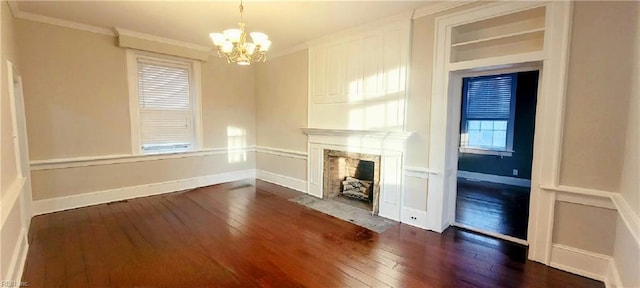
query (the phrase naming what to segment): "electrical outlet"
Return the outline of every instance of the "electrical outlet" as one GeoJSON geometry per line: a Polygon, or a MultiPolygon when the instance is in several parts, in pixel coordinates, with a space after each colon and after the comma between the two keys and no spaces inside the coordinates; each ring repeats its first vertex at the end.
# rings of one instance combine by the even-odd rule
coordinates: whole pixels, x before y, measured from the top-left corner
{"type": "Polygon", "coordinates": [[[513,169],[513,175],[516,176],[517,176],[519,172],[518,169],[513,169]]]}

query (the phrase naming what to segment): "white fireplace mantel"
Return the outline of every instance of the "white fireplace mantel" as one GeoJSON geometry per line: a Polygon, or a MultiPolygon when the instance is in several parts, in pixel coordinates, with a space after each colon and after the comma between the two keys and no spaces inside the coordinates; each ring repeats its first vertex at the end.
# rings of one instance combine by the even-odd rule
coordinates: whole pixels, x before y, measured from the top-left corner
{"type": "Polygon", "coordinates": [[[336,145],[344,146],[348,148],[352,148],[360,150],[364,149],[368,150],[371,149],[385,151],[390,151],[403,152],[406,140],[413,134],[412,132],[384,130],[364,130],[342,129],[308,128],[302,128],[303,132],[309,136],[309,144],[314,143],[336,145]]]}
{"type": "Polygon", "coordinates": [[[399,221],[402,206],[403,180],[403,156],[405,149],[405,142],[411,136],[412,132],[379,130],[359,130],[337,129],[302,128],[303,132],[308,135],[308,149],[309,153],[308,162],[308,193],[319,198],[323,197],[323,164],[325,150],[333,150],[360,153],[381,156],[381,166],[379,208],[379,216],[399,221]]]}

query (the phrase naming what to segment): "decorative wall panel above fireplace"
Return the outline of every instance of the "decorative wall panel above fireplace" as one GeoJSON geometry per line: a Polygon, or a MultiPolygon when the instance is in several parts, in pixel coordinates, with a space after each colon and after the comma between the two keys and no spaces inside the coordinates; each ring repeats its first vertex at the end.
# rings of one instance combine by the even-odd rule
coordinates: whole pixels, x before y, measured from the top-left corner
{"type": "Polygon", "coordinates": [[[410,54],[410,37],[411,15],[407,14],[391,18],[377,24],[368,25],[355,30],[311,43],[309,50],[309,127],[323,128],[385,130],[402,130],[404,126],[408,62],[410,54]]]}

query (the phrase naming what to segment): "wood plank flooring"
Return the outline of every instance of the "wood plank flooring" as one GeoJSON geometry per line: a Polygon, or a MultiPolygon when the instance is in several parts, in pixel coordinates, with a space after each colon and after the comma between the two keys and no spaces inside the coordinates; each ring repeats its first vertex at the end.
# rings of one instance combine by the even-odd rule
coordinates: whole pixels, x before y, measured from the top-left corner
{"type": "Polygon", "coordinates": [[[29,235],[30,246],[23,278],[31,287],[604,287],[602,283],[574,275],[526,260],[526,248],[454,228],[439,234],[399,224],[380,234],[288,201],[299,193],[258,180],[257,186],[236,182],[180,192],[82,208],[34,217],[29,235]]]}
{"type": "Polygon", "coordinates": [[[530,188],[484,182],[475,182],[462,179],[458,179],[456,211],[456,222],[481,230],[498,233],[511,236],[522,239],[527,239],[527,232],[529,212],[530,188]]]}

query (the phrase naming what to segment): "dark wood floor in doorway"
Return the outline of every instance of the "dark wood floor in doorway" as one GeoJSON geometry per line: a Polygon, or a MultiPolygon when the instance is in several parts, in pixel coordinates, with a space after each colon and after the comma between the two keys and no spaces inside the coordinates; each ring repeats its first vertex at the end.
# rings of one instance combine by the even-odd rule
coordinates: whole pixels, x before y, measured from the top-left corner
{"type": "Polygon", "coordinates": [[[602,283],[557,270],[526,260],[524,247],[452,228],[439,234],[399,224],[379,234],[288,201],[299,193],[259,181],[257,186],[233,183],[77,209],[34,217],[29,235],[30,246],[23,279],[32,287],[371,287],[604,287],[602,283]]]}
{"type": "Polygon", "coordinates": [[[476,182],[458,178],[456,214],[456,222],[481,230],[498,233],[515,237],[521,239],[526,239],[529,213],[530,188],[485,182],[476,182]]]}

